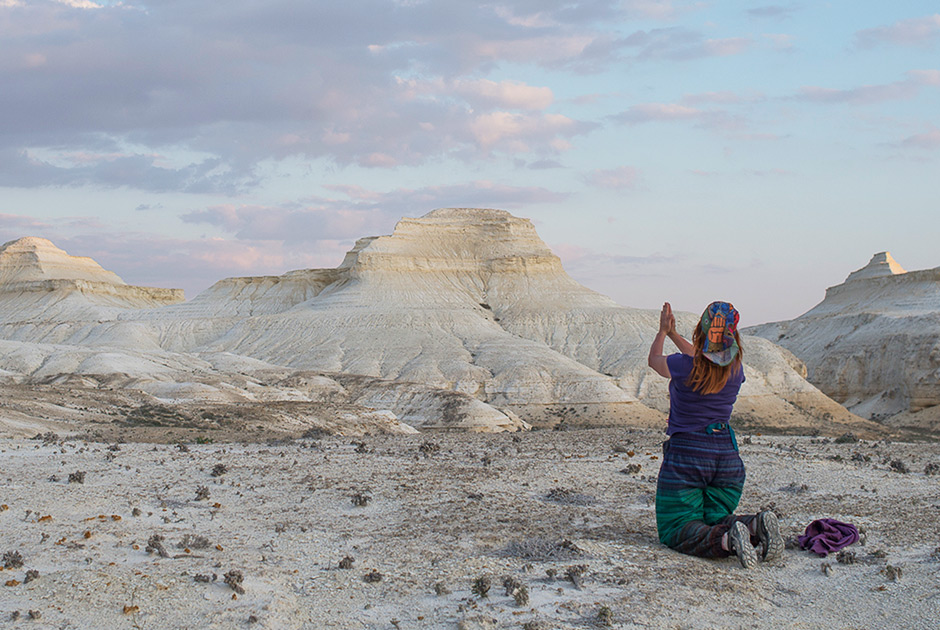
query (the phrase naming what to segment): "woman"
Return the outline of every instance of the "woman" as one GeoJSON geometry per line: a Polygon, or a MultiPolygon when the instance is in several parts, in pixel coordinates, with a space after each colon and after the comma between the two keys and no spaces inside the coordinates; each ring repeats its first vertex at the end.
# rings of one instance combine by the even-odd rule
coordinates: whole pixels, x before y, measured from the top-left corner
{"type": "Polygon", "coordinates": [[[669,303],[664,304],[661,314],[659,330],[650,348],[648,364],[659,374],[670,379],[670,408],[664,454],[658,480],[656,500],[657,526],[661,542],[680,552],[701,557],[725,557],[735,554],[744,568],[757,566],[759,544],[761,560],[774,561],[780,558],[784,547],[776,516],[768,510],[755,515],[738,516],[733,513],[740,499],[745,479],[745,471],[729,421],[733,406],[744,379],[741,342],[737,331],[738,313],[729,302],[713,302],[704,311],[690,343],[676,332],[675,319],[669,303]],[[667,336],[681,352],[664,357],[663,348],[667,336]]]}

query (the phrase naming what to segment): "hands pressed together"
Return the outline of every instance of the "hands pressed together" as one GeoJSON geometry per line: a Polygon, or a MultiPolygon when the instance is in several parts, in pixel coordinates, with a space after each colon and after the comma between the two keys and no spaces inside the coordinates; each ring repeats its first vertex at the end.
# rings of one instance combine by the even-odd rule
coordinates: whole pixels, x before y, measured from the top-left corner
{"type": "Polygon", "coordinates": [[[659,332],[668,335],[676,331],[676,320],[671,307],[670,303],[666,302],[663,306],[660,316],[659,332]]]}

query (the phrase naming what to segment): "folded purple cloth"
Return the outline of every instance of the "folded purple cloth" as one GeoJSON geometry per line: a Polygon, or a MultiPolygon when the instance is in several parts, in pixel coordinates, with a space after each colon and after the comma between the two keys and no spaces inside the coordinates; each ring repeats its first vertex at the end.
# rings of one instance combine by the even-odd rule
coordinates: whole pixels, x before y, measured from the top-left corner
{"type": "Polygon", "coordinates": [[[804,535],[797,538],[802,549],[808,549],[824,558],[830,553],[841,549],[858,541],[859,537],[858,531],[854,525],[829,518],[814,520],[807,527],[804,535]]]}

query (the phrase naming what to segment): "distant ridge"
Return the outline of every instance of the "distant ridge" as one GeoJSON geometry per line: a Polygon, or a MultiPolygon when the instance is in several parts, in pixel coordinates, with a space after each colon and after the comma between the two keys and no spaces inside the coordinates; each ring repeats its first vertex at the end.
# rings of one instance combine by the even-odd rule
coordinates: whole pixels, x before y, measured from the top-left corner
{"type": "MultiPolygon", "coordinates": [[[[361,237],[336,269],[298,270],[281,275],[222,279],[188,303],[172,304],[147,303],[149,289],[80,279],[13,282],[23,290],[0,291],[0,338],[12,343],[0,357],[0,368],[16,379],[59,379],[77,375],[130,388],[176,404],[224,401],[263,406],[270,402],[312,402],[318,394],[295,384],[290,374],[320,375],[341,386],[345,402],[388,411],[415,428],[498,431],[525,427],[622,426],[664,426],[669,382],[653,374],[645,360],[660,319],[657,311],[623,307],[572,279],[529,221],[497,209],[441,208],[417,218],[401,218],[391,235],[361,237]],[[249,379],[257,384],[232,387],[249,379]]],[[[790,353],[764,339],[745,338],[747,379],[735,408],[738,427],[792,432],[823,431],[839,435],[848,429],[876,433],[881,429],[851,414],[806,381],[801,363],[790,353]]],[[[16,247],[60,261],[58,276],[77,273],[73,259],[50,244],[25,242],[16,247]]],[[[698,319],[693,313],[677,313],[681,332],[689,336],[698,319]]],[[[28,256],[9,265],[13,271],[39,264],[28,256]]],[[[87,277],[102,278],[96,265],[85,263],[87,277]]]]}

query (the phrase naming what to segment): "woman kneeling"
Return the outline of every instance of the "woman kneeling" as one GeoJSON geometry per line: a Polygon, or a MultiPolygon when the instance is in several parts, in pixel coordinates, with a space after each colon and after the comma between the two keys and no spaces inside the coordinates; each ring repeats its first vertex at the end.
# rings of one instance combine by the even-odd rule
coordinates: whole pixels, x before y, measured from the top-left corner
{"type": "Polygon", "coordinates": [[[737,330],[739,314],[729,302],[713,302],[705,310],[690,343],[676,332],[675,319],[669,303],[663,304],[659,330],[650,349],[648,365],[662,376],[669,378],[670,407],[663,459],[658,479],[656,499],[657,528],[661,542],[680,552],[701,557],[724,557],[736,555],[744,568],[754,567],[759,560],[774,561],[781,557],[784,548],[776,516],[768,510],[754,515],[735,515],[745,480],[745,471],[729,421],[734,403],[744,379],[741,342],[737,330]],[[669,356],[662,355],[666,336],[671,339],[680,352],[669,356]]]}

